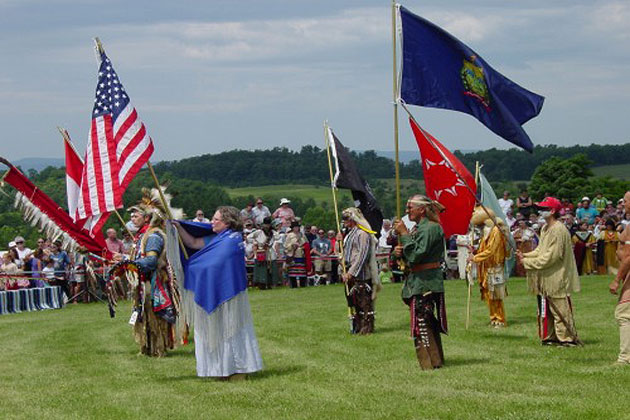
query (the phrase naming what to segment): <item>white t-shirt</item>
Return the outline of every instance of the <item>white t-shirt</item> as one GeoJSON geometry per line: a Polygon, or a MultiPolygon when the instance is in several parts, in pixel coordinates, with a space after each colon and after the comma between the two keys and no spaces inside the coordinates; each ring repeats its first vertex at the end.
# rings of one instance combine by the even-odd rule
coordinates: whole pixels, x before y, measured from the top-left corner
{"type": "Polygon", "coordinates": [[[514,203],[513,200],[508,198],[507,200],[501,198],[499,199],[498,200],[499,206],[500,206],[504,214],[507,214],[508,210],[510,210],[512,207],[514,203]]]}

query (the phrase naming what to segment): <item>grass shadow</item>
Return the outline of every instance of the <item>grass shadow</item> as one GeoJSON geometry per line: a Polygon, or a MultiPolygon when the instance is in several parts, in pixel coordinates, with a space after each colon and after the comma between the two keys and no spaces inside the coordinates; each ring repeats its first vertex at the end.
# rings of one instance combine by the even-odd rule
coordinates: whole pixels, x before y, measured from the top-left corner
{"type": "Polygon", "coordinates": [[[461,366],[477,365],[482,364],[486,364],[490,362],[490,358],[485,358],[463,357],[456,357],[458,356],[449,357],[446,354],[445,358],[444,367],[461,366]]]}
{"type": "Polygon", "coordinates": [[[297,365],[292,366],[286,366],[274,368],[267,369],[263,369],[262,371],[249,375],[248,378],[249,381],[255,381],[264,379],[269,378],[291,375],[302,371],[306,369],[305,366],[297,365]]]}
{"type": "Polygon", "coordinates": [[[484,332],[479,335],[485,339],[499,340],[504,341],[518,341],[529,340],[530,337],[523,335],[519,335],[507,334],[503,334],[500,332],[504,330],[499,330],[492,332],[484,332]]]}

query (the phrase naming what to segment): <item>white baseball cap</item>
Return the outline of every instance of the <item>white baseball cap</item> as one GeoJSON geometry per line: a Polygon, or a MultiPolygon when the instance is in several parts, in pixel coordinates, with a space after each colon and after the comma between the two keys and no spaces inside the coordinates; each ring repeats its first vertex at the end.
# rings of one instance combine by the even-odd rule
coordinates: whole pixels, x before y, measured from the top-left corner
{"type": "Polygon", "coordinates": [[[590,201],[589,197],[586,196],[581,199],[582,203],[584,201],[590,201]]]}
{"type": "Polygon", "coordinates": [[[282,198],[280,201],[280,205],[287,204],[289,204],[291,201],[286,198],[282,198]]]}

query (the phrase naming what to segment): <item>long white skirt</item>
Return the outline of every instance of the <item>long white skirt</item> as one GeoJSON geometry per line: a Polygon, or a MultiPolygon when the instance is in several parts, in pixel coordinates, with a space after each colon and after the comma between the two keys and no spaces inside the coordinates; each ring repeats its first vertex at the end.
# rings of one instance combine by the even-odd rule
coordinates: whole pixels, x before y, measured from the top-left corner
{"type": "Polygon", "coordinates": [[[201,377],[225,377],[237,373],[251,373],[261,370],[263,367],[262,361],[253,327],[254,326],[250,324],[237,333],[238,334],[212,350],[210,350],[199,333],[195,332],[195,353],[197,364],[197,375],[201,377]]]}
{"type": "Polygon", "coordinates": [[[209,315],[201,308],[195,304],[194,322],[195,353],[197,364],[197,375],[201,377],[225,377],[237,373],[251,373],[263,369],[263,364],[254,330],[252,317],[246,290],[231,300],[221,305],[213,314],[209,315]]]}

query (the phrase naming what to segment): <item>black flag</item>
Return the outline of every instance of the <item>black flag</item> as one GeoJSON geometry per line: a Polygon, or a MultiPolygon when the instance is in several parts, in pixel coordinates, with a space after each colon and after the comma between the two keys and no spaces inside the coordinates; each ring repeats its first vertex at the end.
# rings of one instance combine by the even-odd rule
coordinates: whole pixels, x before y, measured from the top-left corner
{"type": "Polygon", "coordinates": [[[343,146],[330,127],[327,127],[327,133],[335,167],[335,172],[333,181],[333,185],[337,188],[350,189],[355,202],[355,206],[359,208],[363,214],[365,218],[370,224],[372,229],[378,238],[382,227],[383,217],[382,212],[367,181],[361,176],[348,150],[343,146]]]}

